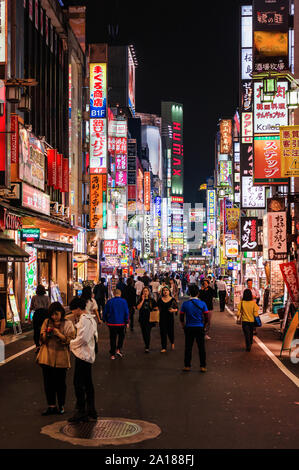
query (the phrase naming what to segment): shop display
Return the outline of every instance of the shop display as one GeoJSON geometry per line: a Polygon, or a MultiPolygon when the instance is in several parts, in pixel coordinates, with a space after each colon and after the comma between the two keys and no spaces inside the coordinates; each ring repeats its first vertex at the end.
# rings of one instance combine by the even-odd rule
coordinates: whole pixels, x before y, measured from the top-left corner
{"type": "Polygon", "coordinates": [[[58,285],[53,283],[53,281],[52,280],[50,284],[51,288],[51,302],[60,302],[63,306],[63,301],[61,295],[60,290],[58,285]]]}
{"type": "Polygon", "coordinates": [[[25,264],[25,321],[32,320],[30,316],[30,306],[32,297],[36,294],[37,282],[38,284],[37,277],[37,249],[28,245],[24,248],[30,256],[29,260],[25,264]]]}

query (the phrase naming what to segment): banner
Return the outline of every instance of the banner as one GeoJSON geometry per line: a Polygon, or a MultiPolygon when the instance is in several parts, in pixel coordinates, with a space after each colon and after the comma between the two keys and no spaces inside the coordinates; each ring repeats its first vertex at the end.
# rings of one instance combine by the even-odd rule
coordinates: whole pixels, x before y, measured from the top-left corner
{"type": "Polygon", "coordinates": [[[19,162],[19,132],[18,115],[12,114],[11,115],[11,124],[10,128],[11,132],[10,136],[11,146],[11,161],[12,165],[14,163],[18,164],[19,162]]]}
{"type": "Polygon", "coordinates": [[[150,210],[150,201],[151,193],[150,195],[151,187],[150,172],[144,172],[144,210],[147,212],[151,211],[150,210]]]}
{"type": "Polygon", "coordinates": [[[291,298],[294,303],[298,301],[299,297],[299,284],[296,264],[294,261],[286,263],[282,263],[279,265],[281,270],[284,281],[286,285],[291,298]]]}
{"type": "Polygon", "coordinates": [[[279,260],[287,258],[287,245],[286,222],[286,212],[271,212],[267,214],[268,222],[268,254],[269,260],[279,260]]]}
{"type": "Polygon", "coordinates": [[[118,255],[118,240],[104,240],[104,245],[103,250],[105,255],[118,255]]]}
{"type": "Polygon", "coordinates": [[[56,185],[56,158],[57,158],[55,149],[48,149],[47,152],[47,158],[48,178],[48,186],[52,186],[55,187],[56,185]]]}
{"type": "Polygon", "coordinates": [[[229,119],[224,119],[220,121],[220,153],[223,154],[227,154],[231,155],[232,153],[232,121],[229,119]]]}
{"type": "Polygon", "coordinates": [[[56,156],[56,184],[55,189],[60,189],[58,190],[62,191],[63,181],[63,155],[59,153],[57,153],[56,156]]]}
{"type": "Polygon", "coordinates": [[[90,175],[90,229],[95,229],[99,221],[102,220],[102,204],[103,192],[102,175],[90,175]]]}
{"type": "Polygon", "coordinates": [[[281,158],[281,170],[282,176],[286,177],[299,176],[299,125],[295,126],[282,126],[280,129],[281,158]]]}
{"type": "Polygon", "coordinates": [[[239,245],[237,240],[233,239],[227,239],[225,242],[225,255],[228,259],[229,258],[237,257],[239,252],[239,245]]]}
{"type": "Polygon", "coordinates": [[[258,217],[241,217],[241,229],[240,238],[241,252],[256,252],[260,251],[260,247],[258,245],[258,232],[257,228],[258,224],[258,217]]]}
{"type": "Polygon", "coordinates": [[[62,186],[62,192],[69,192],[69,162],[68,158],[62,158],[62,167],[63,171],[62,186]]]}
{"type": "Polygon", "coordinates": [[[280,145],[280,137],[276,135],[259,135],[254,137],[254,184],[269,186],[267,185],[277,185],[288,184],[288,179],[283,179],[281,176],[281,168],[280,145]]]}

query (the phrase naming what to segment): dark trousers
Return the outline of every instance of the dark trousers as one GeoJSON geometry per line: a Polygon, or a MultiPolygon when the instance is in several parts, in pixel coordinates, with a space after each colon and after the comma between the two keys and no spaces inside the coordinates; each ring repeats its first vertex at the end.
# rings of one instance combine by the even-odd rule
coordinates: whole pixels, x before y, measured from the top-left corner
{"type": "Polygon", "coordinates": [[[41,327],[44,321],[47,317],[48,311],[45,309],[37,309],[34,313],[33,318],[32,316],[33,331],[33,335],[34,341],[37,347],[41,346],[40,345],[40,335],[41,327]]]}
{"type": "Polygon", "coordinates": [[[97,300],[96,300],[98,307],[98,311],[101,319],[103,318],[103,314],[105,306],[105,299],[99,299],[97,300]]]}
{"type": "Polygon", "coordinates": [[[166,320],[167,321],[160,322],[160,329],[161,343],[162,349],[166,349],[167,347],[167,335],[171,344],[174,344],[174,319],[173,317],[166,320]]]}
{"type": "Polygon", "coordinates": [[[125,327],[123,326],[109,326],[110,336],[110,353],[113,357],[116,353],[116,349],[121,350],[122,348],[125,336],[125,327]]]}
{"type": "Polygon", "coordinates": [[[46,365],[42,365],[43,376],[44,382],[44,387],[47,400],[48,406],[52,406],[56,405],[56,397],[57,395],[58,406],[62,408],[65,404],[66,392],[66,368],[61,368],[51,367],[46,365]]]}
{"type": "Polygon", "coordinates": [[[226,295],[226,291],[219,291],[219,295],[220,307],[220,311],[224,311],[225,307],[225,301],[226,295]]]}
{"type": "Polygon", "coordinates": [[[253,343],[253,338],[254,322],[249,322],[243,321],[242,323],[242,327],[245,338],[246,345],[246,349],[251,349],[252,341],[253,343]]]}
{"type": "Polygon", "coordinates": [[[185,367],[191,367],[192,351],[194,340],[196,340],[198,346],[200,362],[200,367],[206,367],[206,363],[205,340],[205,332],[204,327],[186,327],[185,330],[185,360],[184,358],[185,367]]]}
{"type": "Polygon", "coordinates": [[[140,322],[141,329],[144,342],[145,346],[145,349],[149,349],[150,345],[151,334],[152,324],[149,322],[140,322]]]}
{"type": "Polygon", "coordinates": [[[133,331],[134,327],[134,318],[135,308],[133,307],[129,307],[129,316],[130,326],[130,330],[133,331]]]}
{"type": "Polygon", "coordinates": [[[92,380],[92,364],[75,357],[74,385],[77,402],[76,408],[77,408],[79,412],[85,412],[86,407],[88,413],[95,413],[95,399],[94,388],[92,380]]]}

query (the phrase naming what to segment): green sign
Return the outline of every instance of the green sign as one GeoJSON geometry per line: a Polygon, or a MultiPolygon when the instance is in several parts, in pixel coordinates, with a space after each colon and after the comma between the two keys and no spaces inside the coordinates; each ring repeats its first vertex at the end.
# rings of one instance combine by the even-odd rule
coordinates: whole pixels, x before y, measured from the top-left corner
{"type": "Polygon", "coordinates": [[[40,239],[40,229],[36,228],[30,228],[26,229],[22,229],[21,232],[21,241],[28,242],[32,242],[39,241],[40,239]]]}

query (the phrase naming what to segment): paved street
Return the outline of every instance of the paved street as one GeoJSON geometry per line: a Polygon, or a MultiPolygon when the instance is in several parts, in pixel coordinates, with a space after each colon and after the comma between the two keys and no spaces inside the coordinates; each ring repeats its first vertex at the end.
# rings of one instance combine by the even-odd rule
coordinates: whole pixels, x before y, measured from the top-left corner
{"type": "MultiPolygon", "coordinates": [[[[177,316],[176,323],[176,351],[161,355],[158,328],[153,329],[152,350],[149,355],[144,354],[139,325],[133,333],[127,333],[124,351],[126,355],[123,360],[109,361],[108,330],[101,325],[98,357],[94,370],[97,407],[101,417],[118,417],[143,420],[156,423],[163,432],[157,439],[125,447],[129,449],[195,448],[199,449],[278,448],[298,448],[298,428],[299,406],[298,387],[278,368],[258,345],[254,342],[251,353],[245,353],[241,329],[227,312],[222,313],[215,309],[210,333],[212,338],[207,344],[207,359],[208,373],[200,374],[197,351],[193,351],[192,372],[182,373],[184,337],[177,316]]],[[[69,417],[74,405],[74,395],[72,387],[72,369],[68,375],[68,391],[65,417],[43,417],[39,414],[46,406],[40,369],[34,362],[34,351],[29,351],[0,368],[1,399],[0,404],[0,448],[51,448],[64,449],[75,448],[70,444],[39,434],[43,426],[69,417]]],[[[7,358],[31,346],[33,341],[30,336],[7,346],[7,358]]],[[[276,339],[271,327],[265,326],[258,336],[276,339]]],[[[293,367],[292,371],[298,375],[298,368],[293,367]]]]}

